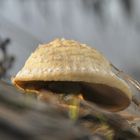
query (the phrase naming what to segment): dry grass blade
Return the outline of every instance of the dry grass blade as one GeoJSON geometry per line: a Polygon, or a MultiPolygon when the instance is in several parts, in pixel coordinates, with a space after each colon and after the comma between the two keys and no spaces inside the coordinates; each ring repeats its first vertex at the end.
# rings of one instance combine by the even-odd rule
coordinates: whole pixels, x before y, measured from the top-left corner
{"type": "Polygon", "coordinates": [[[89,110],[88,112],[87,110],[88,114],[88,119],[91,120],[92,120],[92,114],[98,119],[95,119],[102,123],[106,123],[112,128],[115,130],[121,129],[125,129],[129,127],[129,125],[126,120],[119,115],[118,114],[109,112],[102,109],[96,106],[95,104],[87,102],[88,101],[82,100],[81,99],[81,104],[89,110]]]}
{"type": "Polygon", "coordinates": [[[124,118],[129,121],[140,121],[140,116],[136,115],[133,115],[128,112],[123,111],[118,114],[120,115],[124,118]]]}
{"type": "MultiPolygon", "coordinates": [[[[138,93],[140,92],[140,83],[136,80],[134,79],[130,76],[124,72],[120,70],[115,66],[111,63],[111,65],[110,63],[111,67],[115,70],[116,75],[120,77],[124,80],[129,84],[130,84],[136,88],[139,92],[138,93]]],[[[134,103],[138,106],[140,106],[140,101],[135,98],[134,96],[132,99],[134,103]]]]}
{"type": "Polygon", "coordinates": [[[119,75],[123,76],[121,77],[124,78],[125,81],[129,82],[134,86],[140,91],[140,83],[136,80],[132,78],[132,77],[120,70],[115,66],[113,64],[109,64],[117,71],[116,75],[120,76],[119,75]]]}

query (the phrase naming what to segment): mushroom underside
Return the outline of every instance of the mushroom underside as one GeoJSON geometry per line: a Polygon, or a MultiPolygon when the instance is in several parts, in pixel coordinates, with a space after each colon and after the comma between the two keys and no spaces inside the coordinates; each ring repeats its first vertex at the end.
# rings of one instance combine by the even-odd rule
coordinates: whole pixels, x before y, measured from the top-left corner
{"type": "Polygon", "coordinates": [[[80,82],[61,81],[60,81],[16,81],[17,84],[22,88],[29,91],[29,90],[40,91],[44,90],[53,92],[55,94],[66,94],[64,95],[73,94],[82,94],[83,98],[88,101],[93,102],[99,106],[100,106],[111,111],[115,111],[122,110],[127,107],[130,103],[130,100],[126,93],[125,93],[119,89],[103,84],[92,83],[80,82]]]}

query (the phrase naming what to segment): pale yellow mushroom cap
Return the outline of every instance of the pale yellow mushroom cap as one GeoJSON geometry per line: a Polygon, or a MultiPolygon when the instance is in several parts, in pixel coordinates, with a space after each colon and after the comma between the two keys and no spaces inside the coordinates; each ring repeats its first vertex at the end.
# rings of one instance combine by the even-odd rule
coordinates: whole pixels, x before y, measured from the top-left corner
{"type": "Polygon", "coordinates": [[[88,46],[84,44],[80,44],[80,43],[73,40],[57,39],[47,44],[41,44],[30,56],[27,60],[24,66],[17,74],[12,80],[13,84],[17,87],[26,91],[32,91],[37,93],[38,88],[25,86],[27,82],[40,81],[44,82],[47,81],[65,81],[82,82],[91,87],[96,91],[100,93],[98,99],[102,95],[108,98],[104,98],[108,104],[105,108],[109,108],[110,110],[115,111],[121,110],[127,107],[130,103],[132,97],[130,88],[124,80],[119,78],[115,74],[112,70],[109,62],[102,54],[95,49],[88,46]],[[119,102],[115,105],[110,106],[109,102],[112,100],[119,102]]]}

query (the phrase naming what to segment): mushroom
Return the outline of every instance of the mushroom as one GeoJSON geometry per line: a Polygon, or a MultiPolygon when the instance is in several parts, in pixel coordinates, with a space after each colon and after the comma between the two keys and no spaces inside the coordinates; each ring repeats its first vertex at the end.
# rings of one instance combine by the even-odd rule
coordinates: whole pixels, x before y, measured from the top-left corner
{"type": "Polygon", "coordinates": [[[24,66],[12,80],[13,84],[18,88],[26,92],[31,92],[39,94],[42,90],[50,91],[56,95],[62,94],[67,95],[72,94],[76,95],[81,94],[84,100],[91,102],[93,102],[99,106],[110,111],[119,111],[124,109],[129,106],[131,101],[132,97],[131,89],[125,81],[119,77],[112,71],[109,61],[99,52],[97,50],[86,45],[73,40],[57,39],[47,44],[41,44],[31,55],[26,62],[24,66]]]}

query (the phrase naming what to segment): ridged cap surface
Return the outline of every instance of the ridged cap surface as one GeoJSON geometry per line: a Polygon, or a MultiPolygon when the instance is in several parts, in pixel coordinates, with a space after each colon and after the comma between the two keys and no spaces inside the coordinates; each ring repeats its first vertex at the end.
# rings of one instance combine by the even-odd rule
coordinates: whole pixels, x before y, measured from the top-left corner
{"type": "MultiPolygon", "coordinates": [[[[40,45],[39,46],[30,56],[27,60],[24,66],[13,79],[12,81],[17,87],[26,91],[29,90],[22,87],[22,84],[27,81],[77,81],[84,82],[92,84],[102,84],[120,90],[124,96],[128,98],[128,103],[124,105],[121,109],[127,107],[129,102],[130,104],[131,96],[131,91],[126,82],[121,79],[115,75],[111,69],[110,63],[108,61],[102,54],[95,49],[88,46],[72,40],[58,39],[56,39],[48,44],[44,44],[40,45]]],[[[109,95],[112,96],[113,99],[113,95],[109,95]]],[[[123,106],[123,103],[119,103],[122,104],[123,106]]]]}

